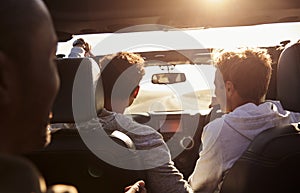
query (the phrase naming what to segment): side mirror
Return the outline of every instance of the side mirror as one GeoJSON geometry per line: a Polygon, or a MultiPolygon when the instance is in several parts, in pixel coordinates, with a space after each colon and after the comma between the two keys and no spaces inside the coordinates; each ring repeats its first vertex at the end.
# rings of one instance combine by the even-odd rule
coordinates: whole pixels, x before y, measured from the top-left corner
{"type": "Polygon", "coordinates": [[[186,81],[186,77],[184,73],[160,73],[158,74],[153,74],[152,77],[151,82],[154,84],[172,84],[177,83],[184,82],[186,81]]]}

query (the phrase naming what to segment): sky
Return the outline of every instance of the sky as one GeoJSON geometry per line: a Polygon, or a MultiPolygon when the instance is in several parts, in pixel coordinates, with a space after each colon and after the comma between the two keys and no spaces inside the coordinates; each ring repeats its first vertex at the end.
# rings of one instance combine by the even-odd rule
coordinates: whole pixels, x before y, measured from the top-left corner
{"type": "Polygon", "coordinates": [[[92,47],[92,52],[96,55],[101,55],[115,53],[119,51],[131,51],[135,52],[140,51],[163,50],[174,49],[208,48],[230,48],[248,46],[252,47],[257,46],[272,46],[279,45],[280,41],[289,40],[293,43],[300,39],[300,22],[296,22],[294,23],[267,24],[251,26],[237,27],[212,28],[208,29],[194,29],[185,31],[179,30],[148,32],[120,33],[103,34],[75,35],[72,39],[67,42],[59,43],[58,45],[57,54],[63,54],[68,55],[72,46],[73,41],[78,38],[84,38],[92,47]]]}

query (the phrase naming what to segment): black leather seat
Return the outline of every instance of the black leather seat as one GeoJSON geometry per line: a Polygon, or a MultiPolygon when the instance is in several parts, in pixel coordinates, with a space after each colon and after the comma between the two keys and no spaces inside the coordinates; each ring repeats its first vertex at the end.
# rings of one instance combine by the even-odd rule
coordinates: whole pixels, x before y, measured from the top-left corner
{"type": "Polygon", "coordinates": [[[57,65],[58,71],[60,78],[60,89],[53,105],[53,109],[52,110],[53,116],[51,120],[52,123],[74,123],[77,116],[78,121],[86,121],[96,116],[97,113],[103,108],[104,104],[104,97],[103,93],[102,84],[100,80],[98,85],[97,82],[100,76],[100,69],[97,63],[93,59],[87,58],[67,58],[63,59],[57,59],[57,65]],[[73,115],[76,113],[78,113],[75,118],[73,115]],[[77,110],[75,113],[74,110],[77,110]]]}
{"type": "Polygon", "coordinates": [[[298,43],[286,48],[281,54],[279,60],[277,74],[277,99],[280,100],[284,108],[291,111],[300,112],[300,75],[300,43],[298,43]]]}
{"type": "Polygon", "coordinates": [[[299,165],[300,161],[300,132],[297,126],[293,125],[289,125],[285,126],[275,127],[265,131],[258,135],[250,145],[247,150],[236,162],[225,177],[220,193],[226,193],[281,193],[298,192],[299,190],[300,169],[299,165]]]}
{"type": "MultiPolygon", "coordinates": [[[[56,131],[53,135],[51,144],[44,150],[35,152],[28,155],[27,156],[30,160],[34,162],[44,177],[47,185],[62,184],[74,185],[80,193],[106,192],[108,193],[123,192],[124,188],[129,185],[140,179],[145,179],[144,173],[139,171],[135,171],[119,168],[109,164],[102,160],[91,151],[87,147],[80,136],[77,129],[64,129],[56,131]]],[[[122,159],[118,153],[113,151],[109,151],[110,156],[116,159],[122,159]]],[[[117,138],[117,142],[123,143],[125,142],[119,138],[117,138]]],[[[105,149],[99,149],[99,151],[105,151],[105,149]]],[[[135,157],[132,157],[132,161],[134,161],[135,157]]]]}
{"type": "MultiPolygon", "coordinates": [[[[51,142],[45,149],[26,155],[39,169],[45,178],[48,185],[58,184],[60,183],[73,185],[78,188],[80,193],[99,192],[113,193],[116,192],[122,192],[125,187],[144,177],[142,172],[124,169],[113,166],[103,161],[88,148],[78,130],[74,124],[71,128],[65,129],[60,129],[52,133],[52,138],[51,142]]],[[[101,81],[98,82],[100,71],[98,64],[94,60],[87,58],[68,58],[66,59],[58,59],[58,70],[61,81],[61,86],[53,108],[53,116],[52,123],[70,123],[86,121],[96,117],[103,107],[104,100],[101,81]]],[[[131,149],[135,148],[133,143],[129,137],[123,136],[126,134],[111,133],[110,136],[113,141],[122,146],[131,149]]],[[[122,160],[122,155],[118,152],[105,149],[107,145],[100,142],[96,144],[98,145],[97,151],[101,151],[108,152],[110,156],[117,160],[122,160]]],[[[87,133],[88,136],[99,142],[96,135],[87,133]]],[[[133,156],[131,161],[140,162],[137,158],[133,156]]],[[[132,151],[127,150],[133,155],[132,151]]],[[[98,132],[99,135],[104,133],[98,132]]]]}

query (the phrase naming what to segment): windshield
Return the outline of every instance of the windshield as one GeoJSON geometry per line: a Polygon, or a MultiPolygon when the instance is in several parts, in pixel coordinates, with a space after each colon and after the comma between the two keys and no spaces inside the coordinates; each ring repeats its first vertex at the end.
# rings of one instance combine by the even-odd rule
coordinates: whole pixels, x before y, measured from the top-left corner
{"type": "Polygon", "coordinates": [[[133,104],[128,108],[127,107],[126,113],[134,114],[136,113],[166,111],[205,111],[209,110],[209,104],[211,103],[211,99],[214,93],[214,85],[213,87],[214,75],[215,69],[213,65],[205,64],[197,64],[193,65],[189,64],[182,64],[176,65],[172,72],[180,72],[186,74],[186,81],[180,83],[170,84],[152,84],[151,79],[153,74],[157,73],[166,72],[158,66],[149,66],[145,67],[145,74],[140,84],[140,92],[137,97],[133,104]]]}
{"type": "MultiPolygon", "coordinates": [[[[74,40],[81,37],[91,44],[93,54],[97,56],[114,53],[121,51],[142,52],[169,50],[202,49],[205,48],[252,47],[256,46],[263,47],[275,46],[280,45],[280,42],[288,40],[293,43],[299,40],[300,23],[280,23],[278,24],[268,24],[253,26],[200,29],[183,30],[171,29],[164,31],[156,31],[104,34],[78,35],[67,42],[59,43],[57,54],[61,54],[68,55],[72,46],[74,40]]],[[[186,77],[186,81],[173,84],[153,84],[151,81],[153,74],[166,73],[166,69],[161,68],[160,65],[150,65],[145,67],[145,74],[140,83],[140,91],[135,101],[130,107],[126,109],[125,113],[130,114],[136,114],[153,112],[192,111],[201,112],[205,114],[209,111],[209,106],[214,95],[214,76],[215,68],[209,62],[195,62],[196,64],[185,63],[181,61],[180,63],[176,63],[172,72],[177,73],[184,73],[186,77]]],[[[160,60],[159,54],[156,60],[160,60]]]]}

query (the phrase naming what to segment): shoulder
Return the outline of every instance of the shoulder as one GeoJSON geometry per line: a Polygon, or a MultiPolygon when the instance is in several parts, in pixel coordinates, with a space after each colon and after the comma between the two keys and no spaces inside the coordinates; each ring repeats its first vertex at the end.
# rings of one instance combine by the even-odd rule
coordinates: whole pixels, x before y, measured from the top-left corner
{"type": "MultiPolygon", "coordinates": [[[[280,101],[271,100],[267,100],[266,103],[270,103],[270,104],[274,105],[272,109],[275,111],[276,111],[282,115],[285,116],[290,116],[288,115],[292,116],[294,113],[295,115],[298,114],[290,111],[285,110],[282,105],[280,101]]],[[[291,118],[292,120],[292,117],[291,118]]]]}
{"type": "Polygon", "coordinates": [[[153,128],[149,126],[138,123],[131,118],[125,115],[121,114],[117,114],[116,117],[116,121],[117,121],[120,128],[119,130],[123,132],[131,138],[134,142],[138,150],[139,149],[147,149],[159,146],[164,146],[163,148],[164,150],[166,145],[161,134],[153,128]]]}
{"type": "Polygon", "coordinates": [[[214,120],[206,125],[203,130],[203,135],[209,136],[218,134],[221,130],[224,124],[224,119],[226,115],[223,115],[223,116],[214,120]]]}
{"type": "Polygon", "coordinates": [[[151,127],[147,125],[141,124],[133,120],[132,117],[121,114],[117,114],[116,116],[116,120],[120,126],[130,132],[137,132],[137,134],[147,135],[155,133],[156,134],[158,134],[158,132],[154,129],[151,127]]]}
{"type": "Polygon", "coordinates": [[[46,187],[44,180],[41,176],[38,171],[33,164],[24,158],[17,156],[4,155],[0,155],[0,192],[14,193],[31,192],[35,192],[37,193],[45,191],[46,187]]]}
{"type": "MultiPolygon", "coordinates": [[[[32,175],[33,174],[36,172],[37,172],[37,170],[31,162],[24,158],[19,156],[4,155],[0,155],[0,170],[6,172],[4,171],[17,172],[25,172],[32,175]]],[[[10,174],[11,173],[7,173],[8,177],[10,174]]]]}
{"type": "Polygon", "coordinates": [[[221,145],[221,140],[219,140],[222,136],[222,132],[224,125],[224,120],[226,116],[227,115],[223,115],[222,117],[216,119],[209,123],[204,127],[201,139],[203,146],[203,148],[207,150],[208,152],[211,148],[215,147],[215,148],[220,146],[221,145]]]}
{"type": "Polygon", "coordinates": [[[296,123],[300,122],[300,112],[296,112],[284,110],[284,109],[281,103],[279,102],[281,101],[269,101],[277,107],[278,112],[284,115],[285,115],[289,114],[290,118],[290,122],[292,123],[296,123]]]}

